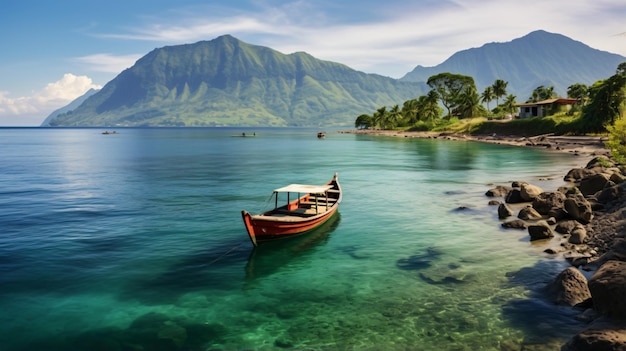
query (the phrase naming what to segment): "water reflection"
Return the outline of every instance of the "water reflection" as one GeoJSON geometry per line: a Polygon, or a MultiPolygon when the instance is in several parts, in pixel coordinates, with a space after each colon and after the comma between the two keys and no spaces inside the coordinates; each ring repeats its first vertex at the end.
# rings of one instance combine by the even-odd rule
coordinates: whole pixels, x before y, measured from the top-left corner
{"type": "Polygon", "coordinates": [[[250,253],[246,267],[246,281],[251,282],[255,280],[272,274],[288,264],[298,260],[302,260],[311,253],[320,245],[327,242],[331,233],[336,229],[339,224],[341,215],[338,212],[326,222],[319,227],[312,231],[296,237],[269,242],[254,248],[250,253]]]}

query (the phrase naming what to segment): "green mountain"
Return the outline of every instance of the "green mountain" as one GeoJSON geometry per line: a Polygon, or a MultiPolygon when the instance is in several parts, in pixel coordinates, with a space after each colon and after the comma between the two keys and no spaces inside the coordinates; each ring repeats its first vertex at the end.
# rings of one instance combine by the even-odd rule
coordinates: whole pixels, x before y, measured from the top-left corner
{"type": "Polygon", "coordinates": [[[572,84],[579,83],[590,85],[599,80],[607,78],[615,74],[618,64],[626,61],[626,57],[594,49],[582,43],[561,35],[539,30],[532,32],[525,36],[505,43],[488,43],[479,48],[474,48],[458,52],[439,65],[432,67],[419,66],[401,78],[402,81],[425,82],[430,76],[444,72],[456,73],[474,77],[476,85],[480,93],[498,78],[508,82],[507,92],[517,96],[517,101],[525,101],[538,86],[554,86],[556,93],[566,97],[567,89],[572,84]]]}
{"type": "Polygon", "coordinates": [[[269,48],[248,44],[226,34],[211,41],[204,41],[193,44],[165,47],[154,50],[137,61],[134,66],[124,71],[75,109],[58,115],[47,122],[51,126],[337,126],[352,125],[356,117],[363,113],[370,113],[380,107],[399,104],[428,92],[428,87],[422,82],[404,82],[374,74],[366,74],[337,63],[319,60],[303,52],[286,55],[269,48]]]}
{"type": "Polygon", "coordinates": [[[50,122],[54,119],[59,115],[73,110],[80,106],[87,98],[95,94],[98,90],[91,88],[86,93],[72,101],[71,103],[65,106],[54,111],[42,122],[41,126],[44,127],[50,126],[50,122]]]}

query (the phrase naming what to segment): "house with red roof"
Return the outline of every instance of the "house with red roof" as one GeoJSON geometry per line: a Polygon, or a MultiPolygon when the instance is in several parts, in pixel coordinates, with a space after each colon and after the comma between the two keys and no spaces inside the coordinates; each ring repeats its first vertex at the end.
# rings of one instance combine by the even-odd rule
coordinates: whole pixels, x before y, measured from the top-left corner
{"type": "Polygon", "coordinates": [[[568,112],[575,104],[579,103],[579,100],[567,98],[556,98],[535,102],[530,102],[515,105],[519,108],[519,118],[542,117],[560,112],[568,112]]]}

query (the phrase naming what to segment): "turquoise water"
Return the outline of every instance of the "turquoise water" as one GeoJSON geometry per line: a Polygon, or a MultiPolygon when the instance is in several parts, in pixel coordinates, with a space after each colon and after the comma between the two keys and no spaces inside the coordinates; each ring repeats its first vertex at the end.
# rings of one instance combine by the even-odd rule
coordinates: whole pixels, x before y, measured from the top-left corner
{"type": "Polygon", "coordinates": [[[321,140],[309,129],[123,129],[112,135],[102,135],[99,129],[8,129],[0,129],[0,330],[3,350],[510,350],[538,344],[553,350],[583,326],[574,320],[575,310],[553,306],[539,297],[541,288],[566,266],[562,261],[541,253],[548,243],[529,243],[526,232],[502,230],[495,210],[483,193],[494,185],[522,179],[551,190],[557,187],[566,171],[582,164],[575,156],[504,146],[441,140],[376,137],[334,133],[321,140]],[[241,220],[240,210],[255,212],[268,208],[271,190],[289,183],[324,183],[337,171],[345,194],[338,216],[322,228],[305,236],[252,248],[241,220]],[[240,132],[257,133],[253,138],[235,138],[240,132]]]}

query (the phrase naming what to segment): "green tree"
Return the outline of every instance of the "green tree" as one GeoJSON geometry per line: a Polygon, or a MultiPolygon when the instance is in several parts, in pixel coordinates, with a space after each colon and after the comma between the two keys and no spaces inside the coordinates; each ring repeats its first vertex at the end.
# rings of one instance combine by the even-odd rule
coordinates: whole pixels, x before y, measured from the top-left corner
{"type": "Polygon", "coordinates": [[[402,110],[401,111],[403,118],[408,125],[412,125],[418,121],[418,99],[409,99],[411,100],[406,100],[403,104],[402,110]]]}
{"type": "Polygon", "coordinates": [[[613,158],[618,162],[622,164],[626,164],[626,118],[620,118],[615,121],[614,125],[606,127],[610,133],[608,142],[606,143],[606,147],[611,150],[613,158]]]}
{"type": "Polygon", "coordinates": [[[536,102],[551,99],[556,97],[556,95],[554,91],[554,86],[550,86],[546,88],[546,87],[542,85],[536,88],[535,88],[527,102],[536,102]]]}
{"type": "Polygon", "coordinates": [[[458,106],[458,99],[462,92],[469,86],[475,87],[474,79],[471,77],[458,74],[454,74],[446,72],[435,75],[428,78],[427,83],[437,94],[442,104],[446,109],[448,113],[447,116],[449,119],[452,115],[452,111],[458,106]]]}
{"type": "Polygon", "coordinates": [[[513,114],[515,113],[517,109],[516,104],[516,96],[509,94],[503,103],[503,110],[504,112],[513,114]]]}
{"type": "Polygon", "coordinates": [[[589,97],[590,101],[583,110],[582,116],[584,132],[603,132],[607,130],[607,127],[613,125],[615,121],[622,117],[622,113],[626,99],[626,62],[619,65],[616,74],[605,80],[594,83],[589,90],[589,97]]]}
{"type": "Polygon", "coordinates": [[[495,99],[495,95],[493,90],[493,86],[487,86],[483,92],[481,96],[481,100],[482,102],[487,104],[487,109],[490,113],[489,103],[495,99]]]}
{"type": "Polygon", "coordinates": [[[496,79],[492,85],[494,96],[496,100],[496,105],[499,106],[499,98],[504,96],[507,94],[506,90],[508,83],[500,79],[496,79]]]}
{"type": "Polygon", "coordinates": [[[457,103],[458,106],[457,111],[460,118],[470,118],[478,115],[480,105],[479,100],[480,98],[476,90],[475,86],[471,86],[467,85],[459,95],[457,103]]]}
{"type": "Polygon", "coordinates": [[[424,96],[420,96],[418,100],[418,119],[424,121],[432,121],[440,117],[442,113],[442,109],[439,105],[439,96],[435,90],[431,90],[424,96]]]}
{"type": "Polygon", "coordinates": [[[575,84],[570,85],[567,90],[567,96],[570,98],[579,100],[582,105],[584,105],[585,104],[588,97],[589,92],[589,88],[584,84],[579,83],[575,83],[575,84]]]}
{"type": "Polygon", "coordinates": [[[399,105],[395,104],[391,109],[388,114],[386,129],[392,129],[397,126],[402,116],[401,109],[400,111],[399,105]]]}
{"type": "Polygon", "coordinates": [[[374,126],[378,126],[379,128],[384,129],[384,126],[386,122],[387,114],[386,106],[383,106],[376,111],[374,112],[373,117],[374,126]]]}
{"type": "Polygon", "coordinates": [[[373,118],[371,115],[365,114],[361,114],[363,115],[358,116],[356,120],[355,121],[355,128],[360,129],[365,129],[369,128],[373,126],[373,118]]]}

